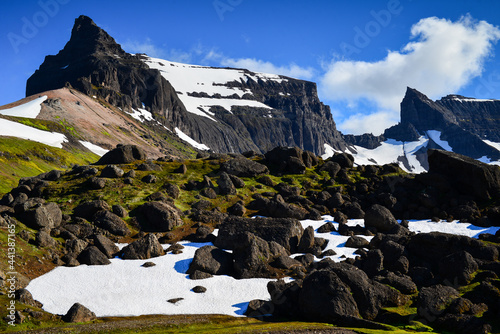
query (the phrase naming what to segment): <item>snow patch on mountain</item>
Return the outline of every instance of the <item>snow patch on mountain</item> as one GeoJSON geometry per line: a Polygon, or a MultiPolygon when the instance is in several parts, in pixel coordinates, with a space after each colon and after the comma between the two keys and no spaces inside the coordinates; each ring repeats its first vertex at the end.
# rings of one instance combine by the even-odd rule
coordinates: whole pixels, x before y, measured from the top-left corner
{"type": "Polygon", "coordinates": [[[211,149],[207,146],[203,144],[201,144],[197,142],[193,139],[184,133],[178,128],[176,126],[175,131],[179,137],[183,140],[187,142],[194,147],[201,150],[209,150],[211,149]]]}
{"type": "Polygon", "coordinates": [[[243,82],[263,80],[263,81],[272,80],[278,82],[285,81],[279,75],[259,73],[253,73],[239,69],[206,67],[204,66],[184,64],[150,57],[146,57],[144,61],[150,68],[159,70],[163,77],[171,83],[188,112],[209,118],[213,121],[217,121],[213,118],[214,113],[210,112],[211,106],[220,106],[230,112],[233,106],[247,106],[251,107],[273,109],[265,104],[255,100],[241,99],[245,94],[252,94],[251,90],[238,87],[230,87],[225,84],[232,81],[243,82]],[[189,96],[193,94],[200,94],[208,96],[189,96]]]}
{"type": "Polygon", "coordinates": [[[441,140],[441,132],[439,131],[433,130],[430,130],[426,131],[427,136],[444,149],[448,151],[453,152],[453,150],[451,146],[449,145],[447,141],[441,140]]]}
{"type": "Polygon", "coordinates": [[[154,119],[151,113],[145,109],[141,108],[138,108],[138,110],[133,109],[132,111],[133,112],[129,114],[134,118],[142,122],[142,121],[146,120],[149,121],[153,121],[154,119]]]}
{"type": "Polygon", "coordinates": [[[41,105],[47,98],[47,96],[41,96],[31,101],[18,106],[7,109],[0,110],[0,114],[8,116],[12,116],[30,118],[36,118],[41,110],[41,105]]]}
{"type": "Polygon", "coordinates": [[[0,136],[8,136],[35,141],[54,147],[61,148],[63,143],[68,141],[67,137],[63,134],[59,133],[45,131],[41,130],[28,126],[15,122],[3,119],[0,118],[0,136]]]}

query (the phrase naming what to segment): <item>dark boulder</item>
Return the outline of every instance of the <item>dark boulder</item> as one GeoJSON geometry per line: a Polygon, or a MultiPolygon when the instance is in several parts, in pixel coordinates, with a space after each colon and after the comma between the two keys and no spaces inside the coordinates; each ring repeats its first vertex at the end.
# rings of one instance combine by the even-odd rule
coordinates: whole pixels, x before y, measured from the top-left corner
{"type": "Polygon", "coordinates": [[[95,246],[89,246],[78,255],[77,259],[81,264],[94,265],[106,265],[111,263],[107,257],[95,246]]]}
{"type": "Polygon", "coordinates": [[[256,318],[260,318],[264,316],[268,316],[271,315],[274,310],[274,306],[272,302],[271,301],[259,300],[251,300],[248,305],[247,309],[244,314],[249,317],[256,318]]]}
{"type": "Polygon", "coordinates": [[[269,242],[249,232],[246,232],[238,236],[238,241],[233,251],[234,263],[234,271],[235,277],[239,279],[248,278],[270,277],[274,277],[277,275],[270,270],[270,263],[282,255],[288,255],[289,253],[280,245],[273,241],[269,242]]]}
{"type": "Polygon", "coordinates": [[[274,218],[243,218],[231,216],[224,220],[219,230],[215,245],[224,249],[234,249],[237,245],[239,235],[246,232],[250,232],[267,241],[274,241],[276,242],[292,253],[296,252],[299,242],[304,230],[300,222],[294,219],[274,218]]]}
{"type": "Polygon", "coordinates": [[[109,239],[103,235],[99,234],[94,236],[94,245],[105,255],[109,258],[111,258],[115,256],[119,251],[119,250],[118,246],[109,239]]]}
{"type": "Polygon", "coordinates": [[[148,231],[163,232],[169,231],[178,226],[182,225],[183,223],[180,210],[172,204],[165,202],[148,202],[137,208],[139,214],[138,219],[139,223],[143,229],[148,231]]]}
{"type": "Polygon", "coordinates": [[[122,259],[147,259],[164,255],[165,253],[163,248],[154,234],[150,233],[135,241],[122,249],[121,254],[122,259]]]}
{"type": "Polygon", "coordinates": [[[288,174],[303,174],[306,169],[306,165],[303,160],[304,156],[304,151],[297,147],[276,147],[276,148],[266,153],[265,156],[267,162],[272,165],[281,173],[288,174]]]}
{"type": "Polygon", "coordinates": [[[435,286],[420,288],[417,304],[417,312],[419,316],[432,323],[437,320],[437,318],[444,314],[445,309],[456,299],[460,297],[458,291],[451,287],[440,285],[433,285],[435,286]]]}
{"type": "Polygon", "coordinates": [[[122,206],[118,204],[116,204],[112,206],[112,212],[116,215],[121,218],[124,218],[128,216],[128,213],[126,209],[122,206]]]}
{"type": "Polygon", "coordinates": [[[328,161],[324,163],[319,169],[320,172],[325,171],[328,173],[331,178],[335,178],[340,170],[341,170],[341,165],[336,162],[330,161],[328,161]]]}
{"type": "Polygon", "coordinates": [[[300,311],[306,319],[313,321],[342,324],[350,321],[354,318],[360,318],[358,307],[349,289],[335,273],[327,270],[320,270],[312,273],[304,279],[302,288],[299,293],[298,304],[300,311]]]}
{"type": "Polygon", "coordinates": [[[34,242],[36,246],[44,248],[47,247],[55,247],[57,243],[56,240],[51,237],[50,234],[42,230],[43,231],[38,231],[35,237],[35,241],[34,242]]]}
{"type": "Polygon", "coordinates": [[[119,236],[126,236],[132,233],[131,232],[125,223],[120,217],[113,213],[105,210],[101,210],[96,213],[93,218],[93,221],[96,226],[113,234],[119,236]]]}
{"type": "Polygon", "coordinates": [[[32,295],[27,289],[22,288],[15,291],[15,299],[19,301],[19,302],[23,304],[40,308],[43,306],[42,303],[39,302],[34,299],[32,295]]]}
{"type": "Polygon", "coordinates": [[[222,172],[220,176],[217,182],[217,183],[219,187],[219,193],[222,195],[235,195],[236,193],[236,188],[228,174],[226,172],[222,172]]]}
{"type": "Polygon", "coordinates": [[[214,246],[204,246],[196,250],[193,260],[190,265],[187,274],[193,275],[197,271],[208,273],[214,275],[232,275],[233,271],[233,256],[232,254],[214,246]]]}
{"type": "Polygon", "coordinates": [[[119,145],[114,149],[108,152],[101,157],[96,164],[98,165],[121,164],[129,164],[138,160],[145,160],[147,156],[145,152],[139,147],[135,145],[119,145]]]}
{"type": "Polygon", "coordinates": [[[354,164],[354,157],[351,155],[347,153],[336,153],[326,161],[331,161],[339,164],[341,168],[352,168],[354,164]]]}
{"type": "Polygon", "coordinates": [[[75,303],[62,318],[62,321],[75,323],[86,322],[92,321],[96,319],[96,317],[95,313],[94,313],[84,306],[78,303],[75,303]]]}
{"type": "Polygon", "coordinates": [[[92,177],[86,181],[85,184],[86,186],[92,190],[98,190],[103,189],[106,185],[106,179],[98,177],[92,177]]]}
{"type": "Polygon", "coordinates": [[[398,290],[402,293],[407,295],[411,295],[417,293],[417,288],[416,284],[412,281],[410,277],[402,274],[398,275],[392,272],[387,272],[386,276],[381,276],[374,278],[379,282],[390,286],[398,290]]]}
{"type": "Polygon", "coordinates": [[[91,220],[98,211],[105,210],[110,210],[110,207],[107,202],[106,202],[102,200],[96,200],[94,201],[87,201],[80,204],[74,209],[73,213],[75,217],[79,217],[83,218],[87,220],[91,220]]]}
{"type": "Polygon", "coordinates": [[[101,172],[100,177],[105,178],[119,178],[123,176],[124,175],[124,171],[120,168],[114,165],[107,165],[101,172]]]}
{"type": "Polygon", "coordinates": [[[369,246],[369,241],[362,237],[358,236],[351,236],[346,242],[345,247],[354,248],[368,248],[369,246]]]}
{"type": "Polygon", "coordinates": [[[386,208],[380,205],[374,204],[365,214],[365,228],[376,228],[380,232],[388,232],[396,226],[398,225],[398,223],[390,211],[386,208]]]}
{"type": "Polygon", "coordinates": [[[484,199],[488,199],[497,195],[500,193],[500,167],[486,164],[472,158],[455,153],[441,150],[428,149],[429,174],[436,174],[448,180],[455,188],[463,193],[472,195],[484,199]]]}
{"type": "Polygon", "coordinates": [[[253,177],[261,175],[268,174],[269,172],[268,168],[264,165],[249,159],[242,157],[237,157],[221,164],[221,170],[231,175],[242,177],[253,177]]]}
{"type": "Polygon", "coordinates": [[[49,229],[56,228],[60,226],[62,221],[62,213],[59,207],[56,203],[47,203],[45,204],[37,205],[34,207],[19,215],[19,220],[29,227],[34,229],[49,228],[49,229]]]}
{"type": "Polygon", "coordinates": [[[477,263],[471,255],[465,251],[460,251],[446,256],[440,260],[439,267],[439,272],[442,278],[446,280],[451,284],[455,284],[464,285],[468,284],[472,279],[474,274],[479,268],[477,263]]]}
{"type": "Polygon", "coordinates": [[[170,183],[167,183],[163,185],[163,189],[164,189],[168,196],[172,197],[174,199],[178,199],[180,194],[180,190],[178,186],[174,184],[170,183]]]}

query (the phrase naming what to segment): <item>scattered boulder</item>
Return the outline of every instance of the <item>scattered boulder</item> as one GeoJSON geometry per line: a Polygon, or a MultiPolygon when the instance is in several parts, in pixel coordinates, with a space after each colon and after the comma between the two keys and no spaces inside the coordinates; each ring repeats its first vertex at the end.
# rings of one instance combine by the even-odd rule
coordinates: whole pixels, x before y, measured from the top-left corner
{"type": "Polygon", "coordinates": [[[306,169],[306,165],[303,160],[304,154],[303,156],[304,151],[297,147],[277,147],[270,151],[265,154],[266,161],[274,166],[280,173],[289,174],[303,174],[306,169]]]}
{"type": "Polygon", "coordinates": [[[105,255],[109,258],[111,258],[115,256],[119,251],[119,249],[117,245],[105,236],[101,234],[94,236],[94,245],[105,255]]]}
{"type": "Polygon", "coordinates": [[[236,188],[228,174],[226,172],[222,172],[218,180],[219,192],[222,195],[235,195],[236,193],[236,188]]]}
{"type": "Polygon", "coordinates": [[[133,242],[127,246],[122,249],[121,254],[122,259],[147,259],[164,255],[165,253],[162,247],[157,238],[154,234],[150,233],[133,242]]]}
{"type": "Polygon", "coordinates": [[[245,218],[230,216],[221,224],[217,237],[215,241],[215,245],[224,249],[234,249],[237,245],[239,239],[239,235],[246,232],[250,232],[267,241],[275,241],[290,252],[295,253],[304,230],[300,222],[294,219],[278,218],[245,218]]]}
{"type": "Polygon", "coordinates": [[[157,265],[153,262],[147,261],[149,262],[146,262],[142,265],[140,266],[147,268],[149,268],[157,265]]]}
{"type": "Polygon", "coordinates": [[[326,161],[319,169],[320,172],[324,171],[328,172],[328,173],[331,178],[335,178],[340,170],[341,170],[341,167],[339,163],[332,161],[326,161]]]}
{"type": "Polygon", "coordinates": [[[439,265],[439,272],[442,277],[449,282],[453,284],[465,285],[469,283],[472,279],[474,274],[479,268],[477,263],[472,256],[472,255],[465,251],[461,251],[449,255],[441,259],[439,265]]]}
{"type": "Polygon", "coordinates": [[[50,234],[42,230],[38,231],[35,237],[35,242],[34,242],[36,246],[44,248],[47,247],[54,247],[57,243],[50,235],[50,234]]]}
{"type": "Polygon", "coordinates": [[[68,322],[76,323],[83,322],[87,322],[95,320],[97,318],[95,314],[87,308],[79,303],[76,303],[72,305],[72,306],[66,314],[62,317],[63,321],[68,322]]]}
{"type": "Polygon", "coordinates": [[[368,248],[370,244],[369,241],[362,237],[358,236],[351,236],[346,242],[345,247],[354,248],[368,248]]]}
{"type": "Polygon", "coordinates": [[[274,311],[274,306],[272,302],[263,300],[251,300],[248,305],[247,309],[244,314],[249,317],[258,318],[272,314],[273,309],[274,311]]]}
{"type": "Polygon", "coordinates": [[[276,275],[270,269],[269,263],[283,255],[288,255],[288,252],[280,245],[273,241],[269,242],[249,232],[246,232],[238,236],[238,241],[233,251],[234,263],[234,273],[235,277],[240,279],[247,278],[270,277],[275,277],[276,275]]]}
{"type": "Polygon", "coordinates": [[[198,293],[205,293],[207,290],[208,289],[202,286],[195,286],[192,290],[193,292],[198,293]]]}
{"type": "Polygon", "coordinates": [[[124,171],[120,168],[115,165],[107,165],[101,172],[100,177],[105,178],[119,178],[123,176],[124,175],[124,171]]]}
{"type": "Polygon", "coordinates": [[[141,181],[145,183],[156,183],[158,179],[156,175],[152,174],[151,174],[144,176],[141,181]]]}
{"type": "Polygon", "coordinates": [[[116,215],[121,218],[126,218],[128,215],[128,213],[126,209],[122,206],[118,204],[116,204],[112,206],[112,212],[116,215]]]}
{"type": "Polygon", "coordinates": [[[79,254],[77,258],[78,262],[82,264],[93,265],[107,265],[111,263],[107,257],[95,246],[89,246],[79,254]]]}
{"type": "Polygon", "coordinates": [[[93,220],[95,225],[102,229],[108,231],[112,234],[119,236],[128,236],[131,232],[125,223],[120,217],[113,213],[105,210],[101,210],[96,213],[93,220]]]}
{"type": "Polygon", "coordinates": [[[180,190],[178,186],[174,184],[170,183],[167,183],[163,185],[163,188],[168,195],[174,199],[178,199],[180,194],[180,190]]]}
{"type": "Polygon", "coordinates": [[[106,179],[98,177],[93,177],[89,179],[88,179],[86,183],[85,183],[87,187],[93,190],[98,190],[103,189],[106,185],[106,179]]]}
{"type": "Polygon", "coordinates": [[[352,168],[354,165],[354,157],[351,155],[347,153],[335,153],[334,155],[327,160],[328,161],[334,162],[339,164],[341,168],[352,168]]]}
{"type": "Polygon", "coordinates": [[[171,230],[175,227],[182,225],[183,223],[180,210],[172,204],[165,202],[147,202],[136,209],[140,215],[138,218],[139,223],[144,230],[159,232],[166,232],[171,230]]]}
{"type": "Polygon", "coordinates": [[[388,232],[396,226],[399,225],[398,223],[390,211],[386,208],[378,204],[374,204],[365,214],[365,227],[370,228],[372,227],[377,229],[377,231],[382,232],[388,232]]]}
{"type": "Polygon", "coordinates": [[[360,318],[358,307],[349,289],[335,273],[327,270],[320,270],[312,273],[304,279],[302,288],[299,293],[298,304],[300,310],[304,317],[309,320],[330,323],[338,323],[340,324],[348,322],[353,318],[360,318]]]}
{"type": "Polygon", "coordinates": [[[27,289],[22,288],[15,291],[15,299],[22,303],[26,305],[32,306],[40,308],[44,305],[41,303],[35,300],[34,299],[32,295],[27,289]]]}
{"type": "Polygon", "coordinates": [[[75,217],[79,217],[83,218],[87,220],[91,220],[98,211],[105,210],[110,210],[110,206],[105,201],[101,200],[96,200],[92,201],[87,201],[80,204],[74,209],[73,213],[75,217]]]}
{"type": "Polygon", "coordinates": [[[139,147],[135,145],[118,145],[115,149],[109,151],[100,158],[96,164],[99,165],[122,164],[129,164],[138,160],[145,160],[147,157],[145,152],[139,147]]]}
{"type": "Polygon", "coordinates": [[[187,273],[191,275],[195,274],[196,271],[207,273],[214,275],[232,275],[233,271],[233,258],[232,254],[214,246],[204,246],[196,250],[193,260],[190,265],[187,273]]]}
{"type": "Polygon", "coordinates": [[[261,175],[268,174],[269,172],[268,168],[264,165],[249,159],[242,157],[237,157],[221,164],[221,170],[231,175],[242,177],[253,177],[261,175]]]}
{"type": "Polygon", "coordinates": [[[60,226],[62,221],[62,213],[59,207],[56,203],[48,203],[44,204],[38,205],[33,208],[28,210],[20,215],[19,220],[29,227],[34,229],[49,228],[49,229],[56,228],[60,226]]]}
{"type": "Polygon", "coordinates": [[[458,291],[451,287],[440,285],[433,285],[435,286],[421,288],[419,294],[417,302],[417,312],[419,316],[432,323],[440,316],[444,313],[444,311],[452,302],[454,300],[460,297],[458,291]]]}

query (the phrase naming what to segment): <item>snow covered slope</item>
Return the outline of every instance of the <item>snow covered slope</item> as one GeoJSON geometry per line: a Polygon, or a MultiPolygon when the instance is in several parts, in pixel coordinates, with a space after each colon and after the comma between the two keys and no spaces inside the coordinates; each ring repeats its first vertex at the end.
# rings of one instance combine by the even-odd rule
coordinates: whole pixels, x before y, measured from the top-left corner
{"type": "Polygon", "coordinates": [[[246,93],[248,98],[253,98],[252,92],[249,88],[234,87],[228,86],[228,83],[236,81],[248,82],[250,80],[256,81],[261,80],[266,81],[270,80],[279,83],[286,80],[277,75],[258,73],[251,73],[240,69],[220,68],[208,67],[178,63],[150,57],[146,57],[144,61],[150,68],[159,70],[163,77],[171,83],[188,112],[198,115],[206,117],[216,122],[213,117],[214,113],[209,110],[213,106],[220,106],[230,113],[233,106],[243,106],[272,109],[272,108],[261,102],[249,99],[241,99],[246,93]]]}

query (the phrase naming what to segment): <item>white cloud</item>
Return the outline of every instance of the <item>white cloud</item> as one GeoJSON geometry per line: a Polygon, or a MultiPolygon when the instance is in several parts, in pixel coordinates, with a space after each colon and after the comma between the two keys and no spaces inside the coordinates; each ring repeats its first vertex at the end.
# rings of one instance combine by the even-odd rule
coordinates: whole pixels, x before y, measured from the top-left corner
{"type": "Polygon", "coordinates": [[[315,74],[315,70],[310,67],[304,68],[292,63],[286,66],[277,66],[267,61],[260,60],[253,58],[243,58],[239,59],[223,58],[220,62],[222,66],[248,69],[255,72],[259,72],[273,74],[283,75],[291,77],[296,78],[307,80],[311,80],[315,74]]]}
{"type": "Polygon", "coordinates": [[[352,105],[361,99],[367,99],[376,103],[379,108],[386,111],[368,116],[353,115],[343,122],[344,129],[367,128],[360,123],[362,119],[369,121],[377,120],[382,121],[382,114],[394,119],[399,119],[399,106],[407,86],[415,88],[432,98],[437,98],[457,91],[483,72],[483,62],[491,55],[493,44],[500,39],[500,29],[484,21],[475,21],[468,15],[455,22],[434,17],[422,19],[411,28],[411,41],[399,51],[389,51],[385,59],[375,62],[333,60],[329,65],[325,74],[320,81],[320,91],[327,100],[347,102],[352,105]]]}
{"type": "Polygon", "coordinates": [[[375,135],[383,134],[384,130],[399,122],[399,115],[395,115],[394,112],[386,111],[378,111],[378,112],[367,114],[356,113],[351,115],[337,124],[337,128],[345,134],[358,134],[371,133],[375,135]]]}

